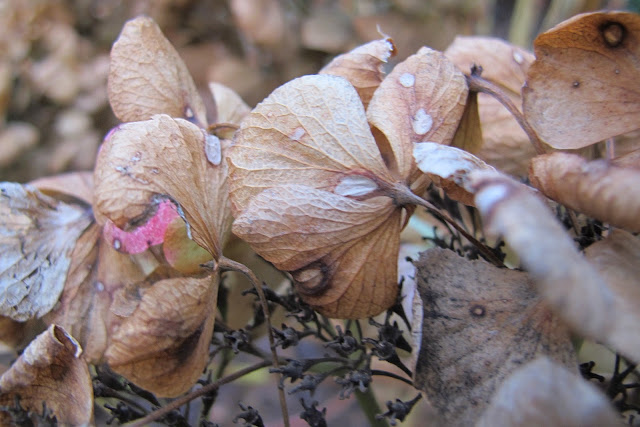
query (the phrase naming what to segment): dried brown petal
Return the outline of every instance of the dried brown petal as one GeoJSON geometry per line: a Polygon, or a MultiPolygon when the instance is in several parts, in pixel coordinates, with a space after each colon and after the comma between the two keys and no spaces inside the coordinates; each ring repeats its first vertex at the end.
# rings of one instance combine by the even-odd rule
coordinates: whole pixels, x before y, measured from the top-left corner
{"type": "Polygon", "coordinates": [[[539,189],[547,196],[575,210],[579,211],[613,225],[633,231],[640,231],[640,188],[637,184],[640,180],[640,171],[636,169],[623,168],[614,166],[605,160],[588,161],[577,155],[558,152],[536,157],[531,162],[530,178],[532,185],[539,189]]]}
{"type": "Polygon", "coordinates": [[[90,205],[93,199],[93,174],[90,172],[72,172],[64,174],[40,178],[30,182],[30,184],[37,188],[43,193],[61,200],[67,200],[69,196],[76,198],[90,205]]]}
{"type": "Polygon", "coordinates": [[[625,154],[615,158],[611,160],[612,165],[620,167],[636,169],[640,169],[640,149],[636,149],[625,154]]]}
{"type": "Polygon", "coordinates": [[[123,122],[147,120],[156,114],[167,114],[173,117],[182,117],[205,127],[207,123],[205,107],[193,80],[184,63],[170,42],[165,38],[157,24],[150,17],[138,17],[126,23],[118,39],[112,47],[108,87],[109,100],[115,115],[123,122]]]}
{"type": "Polygon", "coordinates": [[[537,37],[534,43],[534,52],[537,59],[529,69],[526,86],[523,90],[523,109],[529,122],[543,140],[555,148],[572,149],[584,147],[613,136],[637,129],[640,122],[640,109],[638,62],[640,58],[640,16],[634,13],[618,12],[597,12],[575,16],[537,37]]]}
{"type": "Polygon", "coordinates": [[[230,152],[231,176],[230,190],[232,203],[236,211],[243,211],[251,198],[265,189],[280,185],[303,183],[315,188],[331,191],[338,187],[346,176],[356,174],[390,183],[394,182],[381,157],[369,128],[363,107],[356,91],[344,78],[328,75],[310,75],[293,80],[277,89],[253,110],[243,123],[230,152]]]}
{"type": "Polygon", "coordinates": [[[430,402],[438,409],[446,425],[474,425],[504,379],[523,364],[541,355],[547,355],[575,370],[576,358],[567,328],[550,310],[536,294],[528,274],[518,271],[498,268],[482,260],[469,261],[448,250],[436,248],[424,252],[416,265],[418,286],[423,305],[422,341],[414,376],[414,385],[425,392],[430,402]]]}
{"type": "Polygon", "coordinates": [[[464,74],[470,74],[472,67],[477,66],[482,67],[482,77],[492,82],[515,94],[519,94],[525,81],[527,72],[535,57],[528,51],[497,38],[472,36],[474,37],[457,36],[444,53],[464,74]]]}
{"type": "Polygon", "coordinates": [[[154,213],[153,209],[163,200],[170,199],[180,206],[193,234],[193,239],[217,258],[220,253],[219,233],[224,231],[218,227],[229,223],[227,210],[221,207],[226,206],[226,161],[215,167],[205,157],[205,144],[208,137],[203,130],[183,119],[174,119],[164,115],[159,115],[148,121],[122,124],[109,134],[99,153],[94,174],[95,188],[94,213],[99,224],[103,224],[109,219],[122,229],[140,224],[154,213]]]}
{"type": "Polygon", "coordinates": [[[454,135],[463,112],[468,92],[465,76],[440,52],[424,47],[415,54],[396,66],[392,72],[386,77],[374,94],[367,111],[367,116],[372,126],[384,134],[390,146],[381,150],[390,168],[397,175],[397,179],[407,180],[416,169],[412,154],[414,142],[433,142],[449,145],[454,135]]]}
{"type": "MultiPolygon", "coordinates": [[[[446,56],[467,75],[474,65],[482,67],[482,77],[500,86],[516,105],[521,104],[521,88],[525,82],[527,70],[535,58],[530,52],[499,39],[486,37],[466,37],[458,36],[445,52],[446,56]]],[[[504,172],[516,175],[526,175],[529,160],[535,155],[535,151],[528,137],[508,110],[497,100],[493,96],[480,93],[478,97],[478,108],[482,131],[483,144],[470,149],[466,145],[452,144],[471,152],[504,172]]]]}
{"type": "Polygon", "coordinates": [[[242,120],[250,111],[249,107],[235,91],[228,87],[219,83],[211,82],[209,84],[209,88],[216,103],[217,112],[216,123],[224,123],[239,124],[242,120]]]}
{"type": "Polygon", "coordinates": [[[479,113],[478,96],[478,92],[469,91],[464,111],[459,123],[458,127],[452,140],[451,145],[475,154],[482,148],[483,144],[482,130],[479,113]]]}
{"type": "Polygon", "coordinates": [[[365,108],[367,107],[375,91],[383,80],[385,73],[383,67],[391,56],[395,55],[396,51],[392,38],[386,37],[385,38],[367,43],[356,48],[347,53],[340,55],[335,58],[321,70],[318,74],[327,74],[339,76],[346,78],[356,89],[365,108]]]}
{"type": "MultiPolygon", "coordinates": [[[[16,397],[19,396],[20,407],[41,414],[43,410],[43,401],[51,415],[55,415],[58,425],[89,425],[93,420],[93,392],[91,379],[86,362],[81,357],[82,350],[77,342],[60,326],[52,325],[41,334],[26,348],[24,352],[8,371],[4,373],[0,379],[0,404],[1,408],[15,407],[16,397]]],[[[4,410],[0,415],[0,424],[11,425],[11,418],[4,410]]]]}
{"type": "Polygon", "coordinates": [[[234,233],[249,243],[256,252],[282,270],[291,272],[299,292],[305,301],[327,316],[345,318],[361,318],[375,315],[392,305],[398,292],[397,279],[397,258],[400,230],[402,226],[400,212],[388,197],[376,197],[361,201],[300,185],[288,185],[265,190],[253,199],[245,211],[238,216],[233,226],[234,233]]]}
{"type": "Polygon", "coordinates": [[[209,344],[213,330],[218,283],[218,275],[201,278],[179,278],[160,280],[144,292],[142,299],[132,315],[124,320],[112,336],[112,342],[105,355],[110,367],[136,384],[162,397],[174,397],[183,393],[190,389],[202,373],[209,359],[209,344]]]}
{"type": "Polygon", "coordinates": [[[111,327],[117,320],[110,311],[115,296],[122,287],[129,284],[141,282],[146,276],[129,256],[116,251],[100,238],[100,227],[94,223],[79,239],[71,255],[71,262],[64,289],[55,308],[43,318],[48,324],[59,324],[75,336],[84,349],[84,359],[91,363],[100,363],[107,347],[111,327]]]}
{"type": "Polygon", "coordinates": [[[70,255],[78,238],[92,221],[90,210],[83,207],[64,203],[43,194],[31,186],[5,182],[0,185],[1,194],[0,199],[0,252],[2,256],[0,260],[0,314],[21,321],[36,317],[41,317],[52,309],[63,289],[70,262],[70,255]]]}
{"type": "Polygon", "coordinates": [[[231,0],[230,5],[235,23],[245,36],[251,41],[259,45],[273,47],[277,47],[283,40],[287,26],[284,7],[278,0],[231,0]]]}
{"type": "Polygon", "coordinates": [[[610,342],[616,343],[616,348],[625,349],[625,354],[631,355],[635,361],[640,359],[640,314],[637,309],[640,299],[640,239],[622,230],[614,230],[607,238],[588,247],[585,251],[585,256],[604,279],[613,294],[616,301],[615,322],[615,327],[611,334],[610,342]]]}
{"type": "MultiPolygon", "coordinates": [[[[535,149],[527,135],[508,110],[496,99],[492,95],[478,93],[479,112],[482,129],[483,146],[475,154],[480,158],[500,170],[506,173],[519,176],[526,176],[530,161],[536,154],[535,149]]],[[[511,98],[516,105],[521,103],[520,95],[511,98]]]]}
{"type": "Polygon", "coordinates": [[[538,425],[573,426],[577,427],[586,426],[612,426],[621,424],[620,418],[607,399],[597,388],[575,374],[546,357],[541,357],[516,370],[500,387],[477,425],[482,427],[497,426],[527,426],[538,425]]]}
{"type": "Polygon", "coordinates": [[[425,142],[415,144],[413,154],[419,169],[430,177],[436,185],[444,189],[448,197],[473,207],[473,189],[469,181],[469,174],[476,170],[494,170],[494,168],[488,165],[483,161],[471,154],[458,148],[441,145],[436,143],[425,142]]]}
{"type": "Polygon", "coordinates": [[[491,233],[503,235],[505,240],[520,258],[523,265],[531,274],[541,295],[546,299],[557,314],[575,330],[588,337],[609,345],[635,361],[640,360],[640,351],[635,342],[621,339],[627,335],[618,331],[618,307],[614,293],[594,268],[577,250],[572,240],[541,199],[532,194],[529,188],[506,177],[491,173],[475,172],[471,178],[476,189],[476,204],[482,215],[485,226],[491,233]]]}

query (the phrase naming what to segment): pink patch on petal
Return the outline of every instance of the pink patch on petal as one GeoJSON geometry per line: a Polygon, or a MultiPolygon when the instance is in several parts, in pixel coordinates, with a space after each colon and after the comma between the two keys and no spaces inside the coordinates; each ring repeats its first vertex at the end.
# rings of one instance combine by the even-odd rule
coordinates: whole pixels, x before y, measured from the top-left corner
{"type": "Polygon", "coordinates": [[[120,252],[131,254],[135,254],[143,252],[151,246],[157,245],[163,243],[165,233],[170,223],[179,216],[175,205],[170,200],[164,200],[158,206],[156,213],[144,224],[130,231],[125,231],[116,226],[112,221],[107,221],[104,226],[103,231],[103,236],[110,245],[120,252]]]}

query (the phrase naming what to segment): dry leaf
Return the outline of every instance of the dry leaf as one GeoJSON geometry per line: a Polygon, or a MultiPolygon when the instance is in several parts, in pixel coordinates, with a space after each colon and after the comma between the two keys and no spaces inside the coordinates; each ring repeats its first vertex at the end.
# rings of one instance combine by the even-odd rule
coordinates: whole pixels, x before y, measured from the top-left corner
{"type": "Polygon", "coordinates": [[[0,300],[0,314],[21,321],[42,316],[52,309],[62,291],[70,262],[70,255],[77,240],[92,221],[91,212],[86,207],[64,203],[43,194],[31,186],[7,182],[0,184],[0,226],[1,230],[0,251],[3,255],[0,264],[0,300]]]}
{"type": "MultiPolygon", "coordinates": [[[[521,104],[521,87],[524,85],[527,71],[535,58],[530,52],[499,39],[486,37],[464,37],[458,36],[445,52],[446,56],[468,76],[473,65],[482,67],[482,77],[500,86],[516,105],[521,104]]],[[[526,175],[529,160],[536,154],[528,137],[508,110],[497,100],[492,95],[478,94],[478,108],[483,143],[469,148],[467,142],[463,145],[456,143],[451,144],[471,152],[504,172],[516,175],[526,175]]]]}
{"type": "Polygon", "coordinates": [[[175,397],[190,389],[202,373],[209,359],[209,344],[213,330],[219,275],[200,278],[172,278],[158,281],[145,291],[139,304],[135,310],[114,332],[111,338],[111,344],[105,354],[107,361],[111,368],[139,386],[161,397],[175,397]]]}
{"type": "Polygon", "coordinates": [[[43,401],[50,414],[56,417],[57,424],[75,426],[88,425],[93,422],[93,391],[91,379],[86,362],[81,358],[82,350],[78,343],[60,326],[52,325],[28,346],[20,357],[0,379],[0,405],[3,409],[0,419],[1,425],[11,425],[12,419],[5,408],[15,407],[17,395],[21,408],[41,414],[43,410],[43,401]]]}
{"type": "Polygon", "coordinates": [[[531,162],[530,178],[532,185],[539,189],[547,196],[572,209],[579,211],[613,225],[633,231],[640,231],[640,188],[637,184],[640,180],[640,170],[625,168],[615,166],[605,160],[588,161],[577,155],[558,152],[536,157],[531,162]]]}
{"type": "Polygon", "coordinates": [[[183,119],[173,119],[165,115],[159,115],[148,121],[122,124],[108,135],[99,153],[94,174],[95,187],[94,212],[99,224],[105,224],[109,219],[118,227],[127,231],[143,224],[154,215],[158,206],[167,199],[174,201],[182,211],[196,242],[208,250],[216,259],[220,252],[218,234],[229,221],[227,211],[221,207],[226,205],[226,163],[216,166],[208,162],[205,153],[205,145],[208,137],[203,130],[183,119]]]}
{"type": "Polygon", "coordinates": [[[108,85],[109,101],[116,116],[123,122],[130,122],[150,119],[154,114],[167,114],[173,117],[183,117],[204,127],[207,122],[204,104],[184,63],[174,48],[164,36],[155,22],[150,17],[138,17],[126,23],[118,39],[112,47],[108,85]]]}
{"type": "Polygon", "coordinates": [[[384,66],[390,57],[396,55],[396,51],[392,38],[387,37],[367,43],[356,48],[347,53],[340,55],[335,58],[321,70],[318,74],[327,74],[339,76],[346,78],[357,90],[365,109],[368,105],[375,91],[382,81],[385,75],[384,66]]]}
{"type": "Polygon", "coordinates": [[[514,371],[501,386],[493,398],[489,407],[476,425],[484,427],[495,426],[531,426],[536,425],[577,427],[588,426],[595,427],[621,425],[621,419],[608,400],[597,388],[580,377],[546,357],[541,357],[514,371]]]}
{"type": "Polygon", "coordinates": [[[413,154],[415,160],[420,170],[428,175],[433,180],[434,184],[444,189],[448,197],[470,206],[474,206],[473,197],[473,189],[469,180],[469,174],[476,170],[496,170],[473,155],[459,148],[446,146],[435,143],[425,142],[415,144],[413,154]]]}
{"type": "Polygon", "coordinates": [[[381,151],[390,168],[399,178],[404,179],[413,175],[416,169],[412,154],[414,142],[434,142],[447,145],[451,143],[463,113],[468,91],[464,75],[440,52],[424,47],[415,54],[396,66],[392,72],[386,77],[374,94],[367,111],[367,116],[372,126],[384,134],[388,140],[389,147],[381,146],[381,151]]]}
{"type": "Polygon", "coordinates": [[[281,270],[290,271],[295,281],[297,290],[307,302],[320,312],[331,317],[364,318],[381,312],[394,303],[397,293],[397,258],[400,230],[402,226],[400,212],[388,197],[376,197],[361,201],[300,185],[288,185],[262,191],[237,218],[233,226],[234,233],[250,244],[254,250],[281,270]]]}
{"type": "Polygon", "coordinates": [[[640,59],[640,16],[634,13],[620,12],[598,12],[575,16],[537,37],[534,43],[534,52],[537,58],[529,70],[526,85],[523,91],[523,106],[526,117],[541,138],[551,146],[561,149],[572,149],[584,147],[613,136],[637,129],[640,118],[639,77],[637,64],[640,59]]]}
{"type": "Polygon", "coordinates": [[[532,193],[529,188],[499,174],[480,171],[472,174],[471,181],[476,190],[476,204],[482,215],[485,227],[490,233],[503,235],[505,240],[520,258],[523,265],[533,278],[539,291],[558,315],[577,332],[608,345],[635,361],[640,360],[640,349],[634,340],[628,340],[618,319],[619,308],[612,290],[594,268],[577,250],[574,243],[541,199],[532,193]]]}
{"type": "Polygon", "coordinates": [[[506,377],[523,364],[541,355],[547,355],[575,370],[576,358],[567,328],[549,309],[536,294],[528,274],[518,271],[498,268],[482,260],[469,261],[448,250],[436,248],[424,252],[416,265],[419,292],[423,303],[422,343],[414,376],[414,385],[426,393],[429,400],[439,411],[446,425],[474,425],[489,402],[491,397],[506,377]]]}

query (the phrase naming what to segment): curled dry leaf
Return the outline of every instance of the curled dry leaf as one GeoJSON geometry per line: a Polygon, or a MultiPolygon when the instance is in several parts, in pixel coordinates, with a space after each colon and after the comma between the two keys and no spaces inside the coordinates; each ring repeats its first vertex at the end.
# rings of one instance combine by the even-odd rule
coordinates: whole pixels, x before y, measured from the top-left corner
{"type": "Polygon", "coordinates": [[[572,149],[584,147],[613,136],[637,129],[640,122],[639,74],[637,65],[640,60],[640,15],[623,12],[597,12],[575,16],[537,37],[534,43],[534,52],[537,59],[529,69],[526,86],[523,90],[523,107],[527,119],[542,139],[555,148],[572,149]]]}
{"type": "MultiPolygon", "coordinates": [[[[530,52],[499,39],[487,37],[464,37],[458,36],[445,52],[446,56],[468,76],[473,65],[482,67],[482,77],[500,86],[516,105],[521,105],[521,87],[524,85],[527,71],[535,58],[530,52]]],[[[480,93],[478,97],[478,109],[482,132],[482,145],[471,150],[466,146],[456,145],[471,152],[504,172],[517,175],[526,175],[529,160],[535,155],[535,150],[526,134],[508,110],[491,95],[480,93]]]]}
{"type": "Polygon", "coordinates": [[[468,91],[464,75],[440,52],[424,47],[416,53],[397,65],[376,91],[367,110],[367,116],[371,125],[385,135],[376,135],[383,157],[396,177],[402,179],[413,176],[416,171],[416,166],[413,160],[413,144],[419,142],[433,142],[449,145],[455,133],[463,113],[468,91]]]}
{"type": "Polygon", "coordinates": [[[414,375],[414,385],[425,392],[429,400],[440,413],[445,425],[474,425],[490,401],[492,396],[504,379],[523,364],[541,355],[546,355],[575,370],[576,358],[567,328],[536,294],[528,274],[524,272],[498,268],[482,260],[469,261],[448,250],[434,248],[423,253],[416,264],[418,289],[423,305],[422,341],[414,375]]]}
{"type": "Polygon", "coordinates": [[[597,388],[580,377],[546,357],[541,357],[514,371],[500,387],[480,420],[476,425],[484,427],[493,426],[530,426],[535,425],[576,426],[590,426],[595,427],[621,425],[620,418],[607,399],[597,388]]]}
{"type": "Polygon", "coordinates": [[[144,291],[141,301],[135,310],[114,332],[111,338],[111,344],[107,350],[105,356],[111,368],[136,384],[162,397],[175,397],[189,390],[200,376],[204,369],[209,358],[209,343],[213,330],[218,283],[218,275],[201,278],[173,278],[160,280],[144,291]]]}
{"type": "Polygon", "coordinates": [[[150,17],[138,17],[126,23],[119,37],[112,47],[108,85],[108,94],[110,103],[115,115],[123,122],[146,120],[157,114],[167,114],[173,117],[183,117],[194,122],[202,127],[206,126],[207,121],[204,103],[197,91],[195,84],[184,63],[174,48],[164,36],[155,22],[150,17]]]}
{"type": "Polygon", "coordinates": [[[346,78],[356,89],[365,108],[367,107],[375,91],[383,80],[385,75],[384,66],[390,57],[396,55],[396,50],[391,38],[385,37],[385,38],[367,43],[356,48],[347,53],[340,55],[335,58],[321,70],[318,74],[327,74],[339,76],[346,78]]]}
{"type": "Polygon", "coordinates": [[[547,196],[575,210],[579,211],[613,225],[633,231],[640,231],[640,188],[637,184],[640,180],[640,170],[614,166],[606,160],[589,161],[577,155],[558,152],[536,157],[531,162],[530,178],[532,185],[539,189],[547,196]]]}
{"type": "Polygon", "coordinates": [[[470,173],[476,170],[496,170],[473,155],[459,148],[446,146],[440,144],[425,142],[414,145],[413,155],[419,169],[428,175],[436,185],[444,189],[448,197],[473,207],[473,191],[469,178],[470,173]]]}
{"type": "Polygon", "coordinates": [[[182,211],[196,242],[216,257],[220,255],[220,244],[217,233],[227,227],[228,215],[221,206],[226,206],[226,163],[215,166],[209,163],[205,155],[205,142],[208,137],[203,130],[183,119],[174,119],[164,115],[158,115],[147,121],[122,124],[108,135],[100,151],[94,172],[95,190],[94,210],[98,224],[106,224],[108,219],[118,227],[128,231],[154,217],[159,207],[167,200],[175,202],[182,211]]]}
{"type": "Polygon", "coordinates": [[[71,425],[75,426],[88,425],[93,422],[93,391],[91,379],[86,362],[81,357],[82,350],[78,343],[60,326],[52,325],[28,346],[20,357],[0,379],[0,406],[4,409],[0,414],[0,424],[5,425],[12,425],[12,419],[5,409],[15,407],[17,397],[22,408],[38,413],[42,413],[44,403],[59,425],[71,425]]]}
{"type": "Polygon", "coordinates": [[[0,184],[0,226],[1,232],[0,251],[3,255],[0,262],[0,314],[21,321],[36,317],[41,317],[52,309],[63,289],[70,262],[70,256],[77,240],[92,221],[91,212],[84,206],[68,204],[45,195],[32,186],[6,182],[0,184]]]}
{"type": "Polygon", "coordinates": [[[572,240],[542,201],[525,186],[497,173],[481,172],[472,173],[471,179],[476,191],[476,205],[480,211],[486,228],[490,233],[503,235],[505,240],[518,255],[523,265],[533,278],[539,291],[558,315],[577,332],[608,345],[635,361],[640,360],[640,350],[634,340],[629,341],[618,320],[618,307],[612,290],[594,268],[577,250],[572,240]]]}

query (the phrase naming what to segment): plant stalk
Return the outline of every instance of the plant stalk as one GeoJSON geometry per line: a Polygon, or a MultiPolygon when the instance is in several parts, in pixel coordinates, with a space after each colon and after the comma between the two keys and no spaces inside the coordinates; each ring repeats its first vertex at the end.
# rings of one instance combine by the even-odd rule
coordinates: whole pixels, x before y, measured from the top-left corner
{"type": "Polygon", "coordinates": [[[234,381],[239,378],[255,371],[271,365],[271,361],[265,360],[245,368],[191,392],[184,396],[175,400],[144,417],[127,426],[130,427],[141,427],[146,425],[163,417],[172,411],[177,409],[195,399],[218,389],[223,385],[234,381]]]}
{"type": "Polygon", "coordinates": [[[498,100],[512,115],[527,135],[535,149],[537,154],[545,154],[546,150],[542,142],[535,131],[528,122],[524,116],[513,102],[503,90],[493,83],[481,77],[478,72],[472,70],[471,74],[466,77],[469,88],[472,91],[489,94],[498,100]]]}
{"type": "MultiPolygon", "coordinates": [[[[276,368],[280,367],[275,341],[273,334],[271,320],[267,300],[261,287],[261,283],[252,271],[243,264],[221,256],[218,264],[219,268],[239,272],[243,274],[250,280],[256,291],[259,297],[267,325],[269,342],[272,355],[273,366],[276,368]]],[[[284,390],[279,387],[279,381],[276,377],[276,382],[278,385],[278,392],[283,419],[283,425],[287,427],[290,425],[286,399],[284,394],[284,390]]]]}

